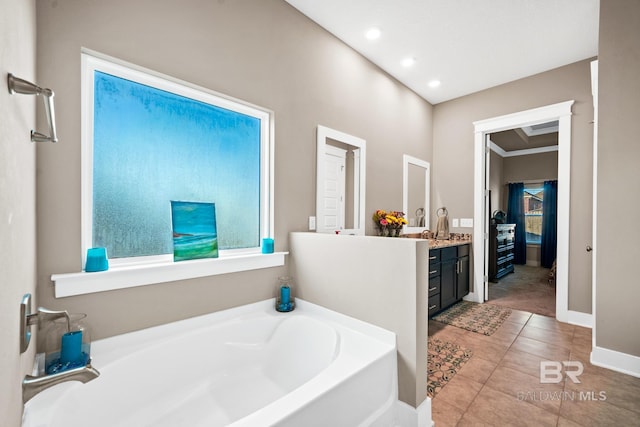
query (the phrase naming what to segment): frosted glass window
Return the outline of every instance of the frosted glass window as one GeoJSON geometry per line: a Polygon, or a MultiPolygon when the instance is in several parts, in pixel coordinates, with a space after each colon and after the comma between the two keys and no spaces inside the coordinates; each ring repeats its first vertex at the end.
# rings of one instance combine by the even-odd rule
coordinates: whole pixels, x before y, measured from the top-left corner
{"type": "Polygon", "coordinates": [[[91,131],[87,136],[92,140],[91,179],[91,246],[105,246],[110,258],[126,258],[172,254],[171,201],[214,202],[216,210],[218,242],[221,256],[225,250],[260,248],[261,237],[268,235],[268,190],[267,179],[269,123],[270,115],[252,107],[169,81],[117,65],[100,66],[102,62],[89,57],[90,66],[82,68],[88,74],[86,88],[92,90],[92,122],[87,126],[91,131]]]}

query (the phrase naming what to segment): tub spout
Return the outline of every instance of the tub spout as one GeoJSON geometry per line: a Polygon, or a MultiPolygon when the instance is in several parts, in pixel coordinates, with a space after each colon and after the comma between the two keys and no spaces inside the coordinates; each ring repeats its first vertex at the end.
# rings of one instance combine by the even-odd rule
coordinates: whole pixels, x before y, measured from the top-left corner
{"type": "Polygon", "coordinates": [[[22,383],[23,404],[42,391],[48,388],[63,382],[72,381],[79,381],[83,383],[86,383],[98,377],[101,374],[89,363],[85,366],[54,374],[35,377],[36,376],[26,375],[22,383]]]}

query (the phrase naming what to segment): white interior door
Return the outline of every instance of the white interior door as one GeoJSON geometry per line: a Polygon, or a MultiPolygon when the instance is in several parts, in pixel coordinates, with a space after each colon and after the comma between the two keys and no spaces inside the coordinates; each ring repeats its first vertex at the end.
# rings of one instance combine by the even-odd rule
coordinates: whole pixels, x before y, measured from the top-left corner
{"type": "Polygon", "coordinates": [[[485,217],[484,226],[484,251],[485,255],[484,260],[484,273],[483,277],[484,293],[484,301],[489,301],[489,287],[488,283],[489,258],[487,255],[489,252],[489,219],[491,218],[490,205],[490,196],[489,192],[490,184],[490,135],[485,133],[485,144],[484,148],[485,164],[485,175],[484,198],[484,219],[485,217]]]}
{"type": "Polygon", "coordinates": [[[327,229],[342,230],[345,226],[345,181],[346,173],[345,169],[346,163],[346,150],[330,146],[327,147],[324,164],[323,203],[324,213],[324,221],[321,227],[327,229]]]}

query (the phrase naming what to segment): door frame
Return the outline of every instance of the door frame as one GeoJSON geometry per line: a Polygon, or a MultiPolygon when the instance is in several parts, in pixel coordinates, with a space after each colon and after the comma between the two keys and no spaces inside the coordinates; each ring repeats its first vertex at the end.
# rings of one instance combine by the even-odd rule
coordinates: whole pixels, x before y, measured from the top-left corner
{"type": "Polygon", "coordinates": [[[336,141],[353,147],[351,151],[354,155],[353,176],[353,207],[354,228],[341,230],[341,233],[357,235],[365,235],[365,216],[366,182],[366,140],[321,125],[317,125],[316,177],[316,231],[324,233],[333,233],[340,230],[328,229],[321,226],[324,215],[324,210],[322,204],[322,183],[324,183],[324,158],[326,149],[330,146],[329,140],[336,141]]]}
{"type": "Polygon", "coordinates": [[[486,159],[489,153],[486,144],[486,134],[558,120],[559,124],[558,141],[558,194],[557,231],[556,312],[556,319],[563,322],[568,322],[568,277],[569,255],[570,191],[571,140],[571,108],[575,101],[571,100],[555,104],[473,122],[474,128],[474,230],[473,234],[474,246],[474,291],[469,294],[467,299],[481,303],[485,301],[485,287],[488,282],[488,257],[485,248],[488,241],[488,234],[486,230],[490,214],[486,212],[486,197],[488,189],[486,179],[487,170],[486,159]]]}
{"type": "Polygon", "coordinates": [[[593,178],[592,185],[593,189],[592,212],[592,239],[591,243],[592,251],[592,316],[591,326],[592,328],[592,349],[596,349],[596,310],[597,306],[596,302],[597,288],[597,244],[597,212],[598,192],[597,190],[598,176],[598,81],[599,61],[595,60],[591,62],[591,83],[593,102],[594,113],[593,144],[593,178]]]}
{"type": "Polygon", "coordinates": [[[323,184],[324,192],[323,197],[326,196],[327,180],[326,167],[330,157],[339,159],[342,163],[342,167],[338,177],[339,184],[338,193],[339,199],[337,202],[338,220],[336,226],[337,230],[342,230],[345,228],[346,220],[346,205],[345,201],[346,193],[346,158],[347,150],[329,145],[327,145],[325,151],[324,163],[325,171],[324,178],[325,182],[323,184]]]}

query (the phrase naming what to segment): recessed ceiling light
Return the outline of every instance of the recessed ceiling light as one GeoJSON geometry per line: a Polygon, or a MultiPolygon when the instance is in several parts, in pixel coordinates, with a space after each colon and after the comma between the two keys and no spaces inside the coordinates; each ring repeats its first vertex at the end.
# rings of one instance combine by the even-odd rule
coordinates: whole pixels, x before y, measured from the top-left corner
{"type": "Polygon", "coordinates": [[[416,59],[412,57],[408,57],[404,59],[403,59],[401,63],[403,67],[409,67],[415,64],[416,60],[416,59]]]}
{"type": "Polygon", "coordinates": [[[440,86],[441,82],[438,80],[433,80],[428,83],[428,86],[432,88],[436,88],[436,87],[440,86]]]}
{"type": "Polygon", "coordinates": [[[378,39],[381,35],[381,30],[378,28],[374,27],[370,29],[365,33],[365,37],[370,40],[374,40],[378,39]]]}

